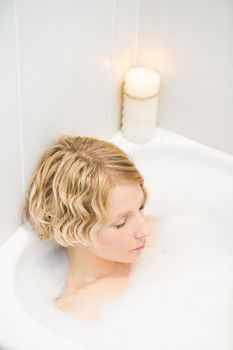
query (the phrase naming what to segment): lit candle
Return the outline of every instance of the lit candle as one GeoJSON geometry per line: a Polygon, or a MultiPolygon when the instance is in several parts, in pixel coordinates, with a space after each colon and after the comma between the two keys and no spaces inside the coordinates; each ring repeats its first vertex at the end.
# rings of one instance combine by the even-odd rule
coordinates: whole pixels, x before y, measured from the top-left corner
{"type": "Polygon", "coordinates": [[[158,94],[159,91],[160,79],[159,75],[157,71],[153,69],[144,67],[133,67],[135,68],[131,68],[127,73],[126,71],[124,89],[125,93],[134,98],[150,98],[158,94]]]}
{"type": "Polygon", "coordinates": [[[139,143],[144,143],[150,140],[154,136],[156,124],[160,81],[160,77],[157,70],[145,67],[133,67],[125,74],[123,93],[122,128],[122,132],[126,138],[127,138],[131,141],[139,143]]]}

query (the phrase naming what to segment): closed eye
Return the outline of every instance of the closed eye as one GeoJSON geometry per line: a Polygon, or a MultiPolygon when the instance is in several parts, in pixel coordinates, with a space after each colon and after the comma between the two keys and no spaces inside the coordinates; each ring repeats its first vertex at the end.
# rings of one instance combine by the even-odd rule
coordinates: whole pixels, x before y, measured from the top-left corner
{"type": "Polygon", "coordinates": [[[125,225],[126,221],[126,219],[122,224],[116,225],[114,226],[118,229],[119,229],[125,225]]]}
{"type": "MultiPolygon", "coordinates": [[[[116,228],[119,229],[125,225],[127,220],[127,216],[125,220],[123,223],[122,223],[118,225],[115,225],[116,228]]],[[[140,211],[144,209],[144,203],[139,209],[140,211]]]]}

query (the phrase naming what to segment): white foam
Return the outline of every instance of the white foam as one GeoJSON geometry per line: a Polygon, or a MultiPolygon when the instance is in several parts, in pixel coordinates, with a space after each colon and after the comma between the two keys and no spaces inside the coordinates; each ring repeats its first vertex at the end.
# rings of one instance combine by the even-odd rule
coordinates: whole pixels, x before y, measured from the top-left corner
{"type": "Polygon", "coordinates": [[[232,230],[202,216],[189,215],[167,214],[157,216],[158,225],[153,246],[149,247],[142,252],[134,266],[128,289],[116,300],[112,303],[104,306],[99,319],[86,321],[76,319],[61,312],[53,307],[52,302],[62,287],[67,271],[67,262],[65,251],[61,249],[55,249],[49,242],[40,242],[36,239],[18,269],[16,285],[19,296],[23,304],[40,322],[69,338],[90,349],[140,349],[144,348],[151,349],[169,350],[172,348],[205,350],[209,348],[213,350],[230,350],[233,346],[232,328],[233,324],[233,253],[233,241],[232,230]]]}

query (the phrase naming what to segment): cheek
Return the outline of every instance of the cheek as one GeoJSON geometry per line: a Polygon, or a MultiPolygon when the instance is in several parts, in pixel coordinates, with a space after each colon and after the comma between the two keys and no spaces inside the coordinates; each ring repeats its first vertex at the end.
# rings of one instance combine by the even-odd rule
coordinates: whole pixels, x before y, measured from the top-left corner
{"type": "Polygon", "coordinates": [[[121,235],[120,232],[110,232],[110,231],[107,233],[103,233],[105,232],[100,233],[99,237],[99,241],[100,245],[104,248],[107,248],[113,250],[119,250],[122,248],[124,248],[127,243],[126,235],[121,235]]]}

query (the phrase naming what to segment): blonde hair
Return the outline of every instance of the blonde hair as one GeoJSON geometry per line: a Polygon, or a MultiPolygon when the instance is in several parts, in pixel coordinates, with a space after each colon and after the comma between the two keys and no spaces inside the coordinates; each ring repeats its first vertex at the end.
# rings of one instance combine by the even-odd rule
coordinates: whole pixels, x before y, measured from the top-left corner
{"type": "Polygon", "coordinates": [[[25,224],[35,231],[39,236],[40,239],[50,239],[57,245],[65,247],[80,245],[89,245],[96,244],[96,240],[94,228],[103,223],[106,217],[106,204],[109,191],[114,185],[121,183],[139,183],[144,193],[144,205],[148,197],[143,178],[136,168],[132,159],[122,150],[113,143],[90,137],[72,137],[64,135],[59,138],[56,143],[49,148],[43,155],[34,174],[28,189],[22,213],[25,224]]]}

